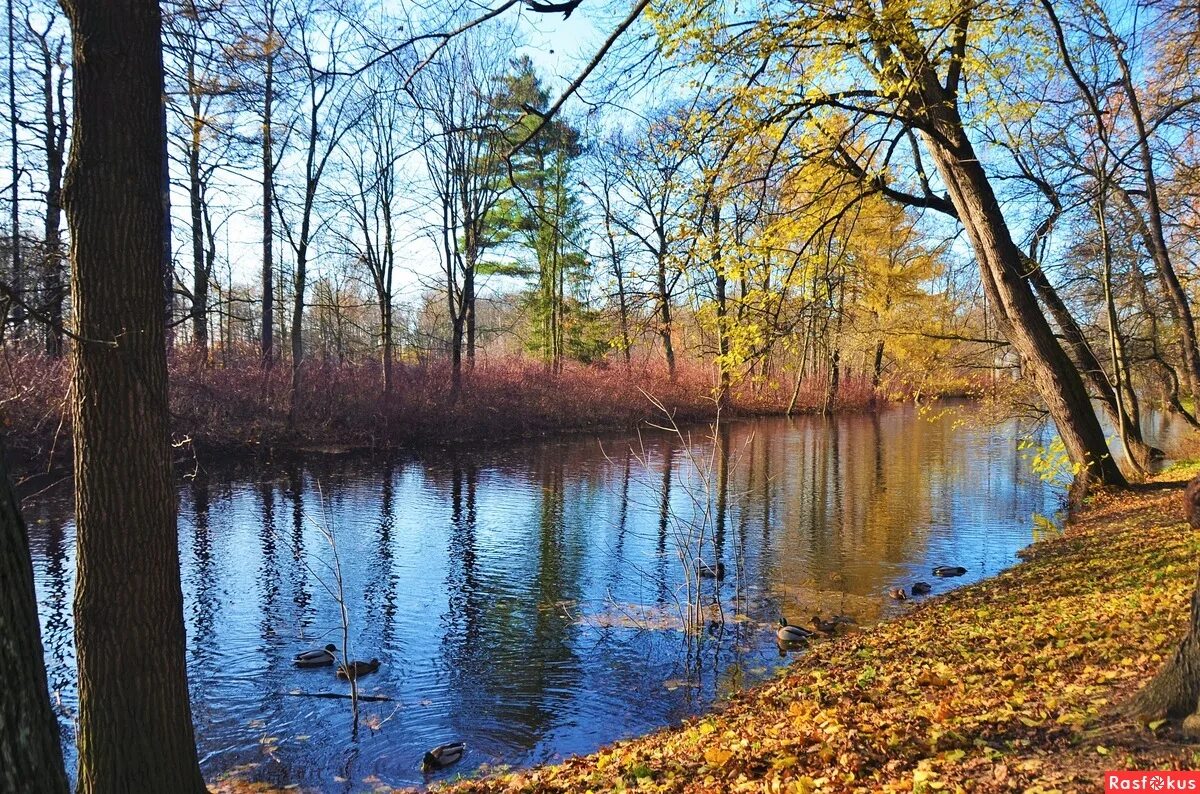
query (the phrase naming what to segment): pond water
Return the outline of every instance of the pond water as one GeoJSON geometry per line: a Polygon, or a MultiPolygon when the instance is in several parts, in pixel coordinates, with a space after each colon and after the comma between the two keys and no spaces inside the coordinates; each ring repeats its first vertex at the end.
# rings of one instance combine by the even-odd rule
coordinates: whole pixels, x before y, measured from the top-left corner
{"type": "MultiPolygon", "coordinates": [[[[924,579],[939,593],[1002,571],[1033,538],[1036,514],[1049,516],[1059,509],[1063,491],[1034,477],[1017,440],[1026,433],[1016,420],[992,425],[970,421],[970,408],[929,415],[904,406],[878,415],[757,420],[723,425],[716,445],[703,427],[682,438],[656,432],[628,436],[582,437],[470,451],[439,451],[387,461],[326,458],[299,463],[199,469],[180,484],[180,546],[193,711],[203,769],[211,778],[238,768],[251,779],[334,792],[422,783],[419,761],[426,748],[457,739],[468,743],[466,758],[442,776],[549,761],[678,721],[767,676],[783,661],[774,641],[774,623],[782,613],[805,625],[813,613],[848,615],[865,624],[907,607],[888,598],[889,589],[924,579]],[[350,658],[382,660],[380,671],[361,680],[362,692],[391,699],[361,704],[356,724],[348,700],[309,696],[349,691],[330,669],[298,670],[290,664],[294,653],[331,642],[343,646],[329,531],[335,540],[349,622],[350,658]],[[681,630],[690,590],[683,560],[697,558],[726,564],[725,580],[698,582],[705,624],[698,633],[681,630]],[[940,580],[929,575],[938,563],[966,566],[965,577],[940,580]]],[[[41,498],[27,510],[51,689],[56,694],[71,769],[75,690],[71,616],[74,530],[67,496],[41,498]]]]}

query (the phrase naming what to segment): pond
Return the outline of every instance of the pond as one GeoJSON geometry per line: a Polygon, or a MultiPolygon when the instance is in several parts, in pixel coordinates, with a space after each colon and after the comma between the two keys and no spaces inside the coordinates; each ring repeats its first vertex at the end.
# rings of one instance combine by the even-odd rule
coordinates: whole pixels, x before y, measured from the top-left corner
{"type": "MultiPolygon", "coordinates": [[[[467,451],[443,450],[389,460],[312,459],[306,462],[189,470],[180,487],[180,547],[193,712],[204,773],[212,777],[237,769],[250,779],[334,792],[423,783],[419,763],[425,749],[457,739],[468,743],[464,760],[441,776],[550,761],[679,721],[766,677],[784,661],[774,639],[780,614],[807,625],[813,613],[849,615],[862,625],[912,606],[889,599],[889,589],[928,580],[935,594],[1002,571],[1060,505],[1063,491],[1034,477],[1018,441],[1026,432],[1015,419],[994,425],[971,421],[971,407],[947,412],[895,408],[878,415],[765,419],[724,424],[714,445],[709,429],[545,441],[467,451]],[[311,695],[347,693],[330,668],[300,671],[291,664],[294,653],[329,643],[343,646],[334,546],[348,615],[350,658],[381,660],[380,671],[361,680],[362,692],[389,699],[361,704],[356,722],[348,700],[311,695]],[[688,576],[683,559],[725,564],[724,581],[688,576]],[[683,631],[690,596],[701,601],[703,627],[683,631]],[[965,577],[939,580],[929,574],[940,563],[967,567],[965,577]]],[[[72,769],[75,691],[71,612],[74,556],[69,496],[43,497],[27,509],[49,675],[72,769]]]]}

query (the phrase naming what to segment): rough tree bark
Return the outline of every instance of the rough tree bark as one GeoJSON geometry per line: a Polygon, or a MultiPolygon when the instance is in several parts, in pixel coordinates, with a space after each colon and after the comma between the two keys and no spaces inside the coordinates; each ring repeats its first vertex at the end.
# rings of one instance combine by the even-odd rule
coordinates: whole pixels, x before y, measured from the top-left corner
{"type": "Polygon", "coordinates": [[[63,200],[71,234],[71,291],[76,333],[83,340],[72,345],[72,406],[77,529],[75,633],[79,679],[78,791],[83,794],[147,791],[192,794],[206,791],[196,756],[185,669],[185,643],[167,401],[166,328],[162,299],[164,124],[160,7],[154,0],[62,0],[74,33],[74,126],[63,200]]]}
{"type": "Polygon", "coordinates": [[[7,473],[3,448],[0,444],[0,670],[6,671],[6,682],[0,689],[0,791],[34,794],[67,794],[58,727],[48,694],[34,585],[25,526],[7,473]]]}

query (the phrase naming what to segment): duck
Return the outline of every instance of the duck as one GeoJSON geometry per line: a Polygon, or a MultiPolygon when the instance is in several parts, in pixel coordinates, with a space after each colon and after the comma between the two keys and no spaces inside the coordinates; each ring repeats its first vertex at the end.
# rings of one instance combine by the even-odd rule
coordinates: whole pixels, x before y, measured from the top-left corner
{"type": "Polygon", "coordinates": [[[706,578],[715,579],[719,581],[723,580],[725,576],[725,566],[723,562],[719,561],[712,565],[700,560],[698,563],[698,573],[701,578],[706,578]]]}
{"type": "Polygon", "coordinates": [[[929,594],[932,588],[930,584],[924,581],[920,581],[913,584],[911,588],[912,595],[922,595],[929,594]]]}
{"type": "Polygon", "coordinates": [[[370,662],[358,661],[354,661],[339,666],[336,673],[337,677],[345,680],[356,679],[361,676],[373,673],[379,669],[381,663],[379,659],[373,658],[370,662]]]}
{"type": "Polygon", "coordinates": [[[331,665],[335,660],[335,655],[338,649],[334,644],[330,643],[323,648],[306,651],[298,654],[294,658],[294,662],[295,666],[303,668],[313,668],[331,665]]]}
{"type": "Polygon", "coordinates": [[[954,566],[940,565],[933,568],[932,574],[939,577],[954,577],[964,575],[967,571],[966,567],[958,566],[954,566]]]}
{"type": "Polygon", "coordinates": [[[425,753],[421,765],[422,771],[427,772],[446,768],[461,760],[465,752],[465,742],[453,742],[436,747],[425,753]]]}
{"type": "Polygon", "coordinates": [[[818,615],[813,615],[811,621],[813,626],[817,631],[827,635],[831,635],[835,633],[840,623],[837,619],[824,620],[818,615]]]}
{"type": "Polygon", "coordinates": [[[780,617],[779,622],[780,628],[776,631],[776,636],[779,641],[786,643],[792,643],[801,642],[806,640],[813,636],[814,633],[802,627],[789,624],[785,617],[780,617]]]}
{"type": "Polygon", "coordinates": [[[891,598],[898,601],[902,601],[908,598],[906,591],[902,588],[895,588],[889,591],[891,598]]]}

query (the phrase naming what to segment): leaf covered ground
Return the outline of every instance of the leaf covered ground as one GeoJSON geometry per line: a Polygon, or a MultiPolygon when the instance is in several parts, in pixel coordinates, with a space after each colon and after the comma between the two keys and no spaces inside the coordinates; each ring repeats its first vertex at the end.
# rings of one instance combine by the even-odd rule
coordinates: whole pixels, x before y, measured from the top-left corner
{"type": "Polygon", "coordinates": [[[1182,520],[1181,487],[1200,465],[1177,468],[1138,490],[1098,495],[1074,519],[1062,537],[1031,546],[1024,563],[995,578],[916,605],[906,615],[833,640],[817,642],[771,682],[735,697],[717,712],[556,765],[439,785],[433,790],[461,794],[508,792],[699,792],[1006,791],[1099,791],[1104,770],[1200,768],[1200,745],[1190,743],[1173,723],[1136,724],[1121,717],[1118,707],[1156,671],[1183,632],[1200,552],[1200,536],[1182,520]]]}

